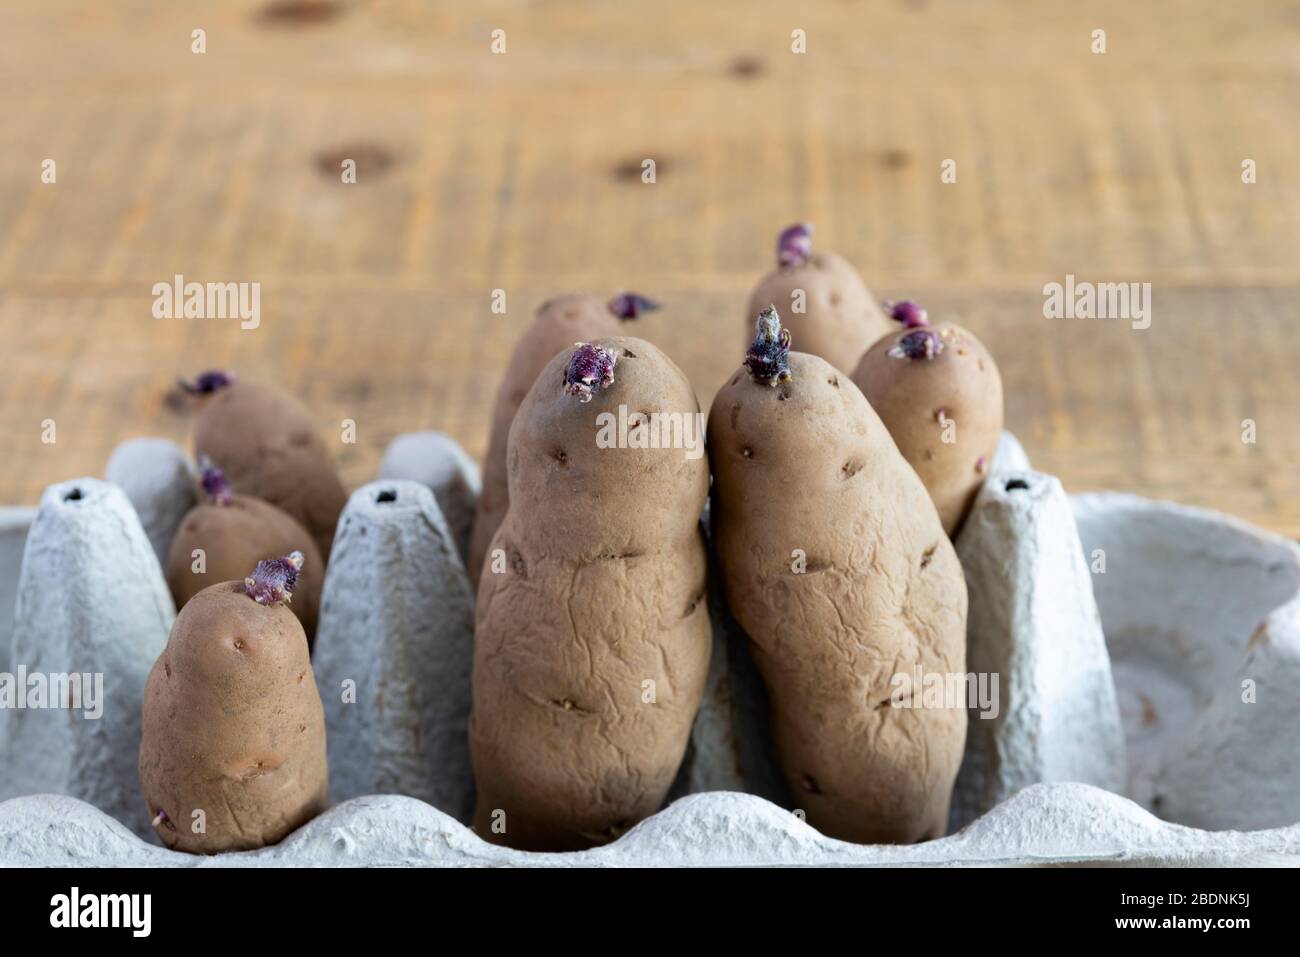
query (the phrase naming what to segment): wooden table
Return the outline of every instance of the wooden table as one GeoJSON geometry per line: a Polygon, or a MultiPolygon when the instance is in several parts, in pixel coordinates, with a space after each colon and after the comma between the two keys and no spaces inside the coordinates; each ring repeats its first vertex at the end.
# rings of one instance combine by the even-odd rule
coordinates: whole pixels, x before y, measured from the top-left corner
{"type": "Polygon", "coordinates": [[[736,327],[752,282],[769,266],[774,231],[798,217],[816,222],[818,244],[849,256],[881,297],[917,297],[937,316],[965,322],[993,349],[1007,382],[1008,420],[1039,468],[1060,475],[1070,490],[1118,489],[1221,509],[1290,535],[1300,535],[1300,267],[1300,8],[1295,3],[1145,2],[694,2],[276,2],[171,3],[9,0],[0,9],[0,436],[0,502],[34,502],[46,483],[101,471],[114,444],[136,434],[187,438],[188,412],[170,387],[175,377],[214,366],[277,379],[302,394],[330,434],[354,418],[358,443],[338,446],[346,481],[364,483],[393,435],[422,427],[447,430],[478,457],[485,449],[490,401],[514,339],[542,298],[570,288],[643,290],[668,304],[642,328],[685,368],[705,404],[742,355],[736,327]],[[1152,283],[1153,324],[1043,318],[1043,285],[1070,274],[1087,281],[1152,283]],[[216,319],[154,319],[152,286],[180,274],[190,281],[260,282],[261,326],[216,319]],[[507,291],[507,314],[491,312],[493,289],[507,291]],[[343,184],[339,164],[356,160],[357,183],[343,184]],[[1107,53],[1091,53],[1094,29],[1105,29],[1107,53]],[[807,53],[791,52],[794,29],[806,31],[807,53]],[[43,160],[56,160],[56,183],[41,182],[43,160]],[[1258,441],[1242,442],[1242,420],[1254,419],[1258,441]],[[641,182],[645,158],[656,160],[656,183],[641,182]],[[1255,160],[1258,182],[1242,183],[1244,160],[1255,160]],[[946,159],[956,160],[957,182],[940,181],[946,159]],[[207,52],[192,53],[192,30],[202,28],[207,52]],[[490,50],[496,28],[505,30],[506,54],[490,50]],[[41,442],[45,419],[55,420],[57,441],[41,442]]]}

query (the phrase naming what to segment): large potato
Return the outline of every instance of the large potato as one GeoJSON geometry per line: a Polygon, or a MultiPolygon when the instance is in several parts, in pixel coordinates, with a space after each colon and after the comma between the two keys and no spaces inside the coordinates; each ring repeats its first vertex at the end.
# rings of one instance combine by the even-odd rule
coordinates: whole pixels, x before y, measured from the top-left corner
{"type": "Polygon", "coordinates": [[[899,453],[883,424],[849,377],[816,356],[784,352],[789,342],[773,312],[744,366],[717,393],[709,417],[709,445],[714,481],[711,515],[714,540],[729,607],[746,632],[770,697],[772,740],[787,783],[810,824],[829,836],[864,843],[913,842],[943,835],[951,794],[963,751],[967,701],[931,709],[901,708],[896,675],[964,673],[966,598],[962,569],[921,482],[899,453]]]}
{"type": "Polygon", "coordinates": [[[606,303],[587,293],[571,293],[549,300],[540,307],[533,322],[518,341],[496,395],[488,450],[483,469],[482,485],[472,534],[467,570],[476,589],[489,544],[506,513],[509,503],[506,458],[509,431],[518,409],[541,371],[557,353],[579,341],[589,341],[617,334],[622,321],[633,318],[641,311],[656,308],[654,303],[632,293],[623,294],[606,303]]]}
{"type": "Polygon", "coordinates": [[[348,498],[327,445],[318,434],[311,413],[295,395],[269,384],[235,379],[221,372],[204,373],[189,390],[200,396],[201,405],[194,421],[193,439],[196,457],[206,456],[224,470],[234,488],[276,506],[296,519],[312,534],[322,558],[328,561],[337,519],[348,498]]]}
{"type": "MultiPolygon", "coordinates": [[[[707,674],[712,641],[706,590],[706,550],[699,521],[709,482],[701,435],[693,453],[681,448],[597,447],[601,414],[676,413],[698,431],[698,401],[681,371],[659,349],[637,338],[612,338],[562,352],[545,367],[519,410],[509,434],[509,509],[491,544],[507,559],[496,570],[489,554],[478,595],[470,741],[478,794],[474,827],[484,839],[532,850],[569,850],[608,842],[660,808],[682,760],[707,674]],[[583,358],[605,354],[617,364],[582,372],[583,358]]],[[[628,446],[649,438],[649,429],[628,437],[628,446]]]]}
{"type": "Polygon", "coordinates": [[[177,618],[167,644],[151,671],[144,692],[142,738],[139,763],[141,789],[161,840],[171,849],[195,853],[247,850],[275,843],[328,807],[328,786],[324,719],[302,627],[283,601],[284,593],[263,571],[277,562],[262,562],[255,574],[259,598],[251,597],[245,580],[211,585],[188,602],[177,618]]]}
{"type": "Polygon", "coordinates": [[[855,268],[833,252],[812,252],[811,225],[797,224],[786,229],[778,239],[776,268],[762,279],[752,293],[744,323],[744,342],[748,343],[753,336],[755,315],[771,304],[784,316],[801,350],[821,357],[840,370],[849,374],[865,349],[893,328],[855,268]]]}
{"type": "Polygon", "coordinates": [[[209,500],[192,508],[184,517],[172,543],[165,567],[167,582],[178,610],[184,606],[191,598],[213,584],[239,579],[267,555],[285,555],[297,550],[303,552],[305,560],[294,590],[290,607],[302,625],[310,647],[314,639],[325,567],[314,540],[302,525],[286,513],[262,500],[230,492],[219,469],[209,468],[204,471],[204,484],[209,500]],[[195,571],[195,549],[203,552],[203,571],[195,571]]]}
{"type": "Polygon", "coordinates": [[[965,329],[945,323],[932,327],[925,323],[900,329],[878,341],[864,353],[852,376],[891,434],[902,455],[918,474],[935,504],[945,531],[952,537],[959,530],[990,468],[1003,427],[1003,389],[997,365],[983,344],[965,329]]]}

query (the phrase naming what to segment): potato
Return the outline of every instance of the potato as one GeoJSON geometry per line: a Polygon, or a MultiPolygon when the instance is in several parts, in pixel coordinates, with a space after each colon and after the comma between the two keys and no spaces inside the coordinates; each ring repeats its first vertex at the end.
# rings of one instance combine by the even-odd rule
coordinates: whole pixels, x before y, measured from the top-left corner
{"type": "Polygon", "coordinates": [[[322,559],[328,561],[336,524],[347,497],[327,445],[317,433],[312,415],[296,396],[271,385],[235,379],[225,372],[206,372],[193,384],[181,383],[188,391],[201,397],[201,405],[195,419],[193,436],[196,458],[206,455],[224,470],[232,485],[243,494],[264,500],[291,515],[312,534],[322,559]]]}
{"type": "Polygon", "coordinates": [[[714,480],[711,516],[714,541],[729,608],[746,632],[769,695],[773,745],[792,794],[811,825],[829,836],[861,843],[904,843],[939,837],[945,830],[952,789],[963,752],[967,701],[930,709],[899,707],[897,675],[964,674],[967,597],[962,569],[921,482],[900,455],[883,424],[851,380],[819,357],[788,351],[790,339],[773,310],[766,310],[746,363],[718,392],[709,415],[709,448],[714,480]]]}
{"type": "Polygon", "coordinates": [[[907,325],[876,342],[860,359],[852,376],[893,437],[900,451],[922,480],[950,537],[958,532],[988,472],[1003,428],[1003,390],[998,368],[985,347],[969,332],[947,322],[931,327],[920,309],[910,302],[892,307],[897,314],[913,317],[907,325]]]}
{"type": "Polygon", "coordinates": [[[865,349],[893,329],[891,324],[855,269],[843,258],[831,252],[812,252],[811,224],[799,223],[785,229],[778,239],[777,268],[764,277],[753,291],[744,323],[744,343],[748,344],[753,337],[755,315],[771,304],[786,316],[794,337],[802,351],[819,356],[846,373],[850,372],[865,349]]]}
{"type": "Polygon", "coordinates": [[[530,850],[571,850],[608,842],[660,808],[682,760],[707,676],[712,639],[706,590],[706,549],[699,520],[709,483],[696,398],[684,375],[659,349],[639,339],[617,337],[569,348],[553,358],[532,386],[509,433],[509,509],[490,546],[508,556],[501,569],[485,563],[477,604],[470,743],[477,787],[474,827],[484,839],[530,850]],[[650,447],[653,421],[627,432],[625,447],[598,447],[598,439],[615,431],[601,414],[677,413],[699,441],[693,453],[681,448],[650,447]]]}
{"type": "Polygon", "coordinates": [[[185,515],[172,542],[165,569],[168,585],[178,609],[210,585],[238,578],[263,557],[301,551],[306,559],[298,578],[290,608],[302,624],[310,648],[314,641],[325,567],[313,538],[301,524],[283,511],[259,499],[233,493],[222,470],[205,461],[201,481],[208,501],[194,507],[185,515]],[[195,549],[202,549],[205,571],[195,571],[195,549]]]}
{"type": "Polygon", "coordinates": [[[496,395],[488,450],[483,469],[482,484],[471,540],[467,570],[476,589],[489,545],[506,512],[509,502],[506,457],[509,430],[519,407],[541,371],[557,353],[577,342],[617,335],[623,321],[636,318],[641,312],[657,309],[659,305],[634,293],[622,293],[606,303],[587,293],[572,293],[549,300],[539,308],[532,324],[519,339],[496,395]]]}
{"type": "Polygon", "coordinates": [[[161,840],[170,849],[196,853],[248,850],[275,843],[329,806],[324,718],[301,625],[287,606],[303,556],[296,554],[260,562],[250,578],[211,585],[188,602],[177,618],[165,648],[152,669],[145,687],[140,765],[141,788],[161,840]]]}

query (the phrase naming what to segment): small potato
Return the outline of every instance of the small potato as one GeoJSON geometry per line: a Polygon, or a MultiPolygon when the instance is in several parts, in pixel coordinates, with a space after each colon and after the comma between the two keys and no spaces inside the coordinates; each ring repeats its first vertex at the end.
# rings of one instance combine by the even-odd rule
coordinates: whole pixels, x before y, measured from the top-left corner
{"type": "Polygon", "coordinates": [[[191,509],[184,517],[171,546],[165,568],[168,585],[178,610],[194,596],[211,585],[239,578],[265,556],[301,551],[306,557],[289,606],[302,625],[310,647],[314,641],[325,566],[314,540],[302,525],[286,513],[260,499],[232,493],[222,470],[208,464],[203,470],[202,485],[208,501],[191,509]],[[202,550],[204,571],[196,571],[195,550],[202,550]]]}
{"type": "Polygon", "coordinates": [[[202,374],[194,384],[181,383],[202,402],[195,418],[193,437],[196,457],[206,456],[222,468],[235,489],[276,506],[296,519],[312,534],[323,560],[328,561],[336,524],[347,497],[329,449],[317,432],[311,413],[296,396],[268,384],[235,379],[227,373],[213,371],[202,374]]]}
{"type": "Polygon", "coordinates": [[[911,303],[901,303],[893,309],[921,318],[877,341],[861,358],[852,377],[886,426],[902,454],[922,480],[950,537],[958,532],[986,476],[1003,428],[1003,389],[997,365],[983,344],[966,330],[946,322],[930,327],[922,311],[911,303]]]}
{"type": "Polygon", "coordinates": [[[804,809],[808,823],[829,836],[860,843],[907,843],[943,836],[964,742],[967,712],[964,698],[948,707],[899,707],[922,693],[896,698],[901,674],[964,675],[967,596],[962,569],[922,484],[901,456],[881,421],[849,378],[818,357],[792,351],[774,310],[765,311],[745,365],[720,389],[710,411],[708,437],[714,480],[710,521],[728,605],[746,633],[769,694],[773,745],[797,807],[804,809]]]}
{"type": "Polygon", "coordinates": [[[587,293],[571,293],[549,300],[540,307],[532,324],[519,339],[496,395],[488,450],[483,469],[482,487],[472,534],[467,570],[476,589],[488,547],[509,506],[506,457],[509,430],[519,407],[541,371],[557,353],[579,341],[589,341],[618,334],[622,322],[635,318],[642,312],[657,309],[657,304],[634,293],[623,293],[606,303],[587,293]]]}
{"type": "Polygon", "coordinates": [[[706,588],[707,553],[699,521],[709,482],[695,393],[683,374],[660,350],[641,339],[617,337],[569,348],[554,357],[534,383],[517,415],[509,435],[509,509],[490,546],[508,556],[501,569],[485,562],[477,607],[470,744],[478,793],[474,827],[483,839],[529,850],[573,850],[611,841],[660,808],[682,762],[707,675],[712,643],[706,588]],[[684,442],[689,427],[692,448],[674,447],[652,418],[628,430],[621,444],[610,422],[641,413],[676,415],[684,442]]]}
{"type": "Polygon", "coordinates": [[[260,562],[250,579],[211,585],[190,600],[178,615],[165,648],[152,669],[145,687],[139,767],[141,788],[159,837],[169,849],[202,854],[254,849],[277,842],[328,807],[328,781],[323,713],[301,625],[286,605],[302,555],[260,562]]]}
{"type": "Polygon", "coordinates": [[[744,322],[744,344],[748,345],[754,334],[754,316],[771,304],[784,316],[801,351],[820,356],[842,371],[850,372],[865,349],[892,329],[891,324],[855,269],[843,258],[831,252],[812,252],[811,224],[799,223],[784,230],[778,239],[777,268],[762,279],[752,294],[744,322]]]}

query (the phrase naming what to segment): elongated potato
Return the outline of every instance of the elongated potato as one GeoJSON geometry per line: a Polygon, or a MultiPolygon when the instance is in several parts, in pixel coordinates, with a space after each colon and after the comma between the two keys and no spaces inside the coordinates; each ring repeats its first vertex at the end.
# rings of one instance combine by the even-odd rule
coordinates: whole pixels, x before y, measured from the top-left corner
{"type": "Polygon", "coordinates": [[[476,831],[487,840],[531,850],[570,850],[608,842],[660,808],[682,760],[707,675],[712,642],[706,595],[706,551],[699,520],[709,483],[695,394],[682,373],[659,349],[637,338],[612,338],[567,349],[552,360],[536,380],[509,430],[509,510],[491,544],[508,558],[499,569],[486,562],[478,596],[470,742],[477,787],[476,831]],[[636,420],[637,413],[673,414],[686,448],[669,448],[654,419],[636,420]],[[619,416],[644,424],[620,434],[619,416]]]}
{"type": "Polygon", "coordinates": [[[200,482],[207,501],[194,507],[185,515],[172,542],[165,569],[168,585],[178,610],[203,589],[225,581],[236,580],[263,557],[301,551],[305,559],[289,606],[303,627],[310,647],[314,640],[325,567],[313,538],[301,524],[283,511],[257,498],[233,493],[222,470],[205,461],[200,482]],[[201,549],[203,561],[196,572],[196,551],[201,549]]]}
{"type": "Polygon", "coordinates": [[[488,547],[509,506],[506,458],[509,430],[519,407],[541,371],[557,353],[577,342],[618,335],[622,322],[659,307],[656,303],[634,293],[622,293],[606,303],[587,293],[571,293],[549,300],[540,307],[532,324],[519,339],[496,395],[488,450],[483,469],[482,487],[472,533],[467,570],[476,589],[488,547]]]}
{"type": "Polygon", "coordinates": [[[194,422],[193,437],[196,458],[206,456],[223,469],[235,489],[276,506],[300,522],[312,534],[322,558],[328,561],[336,524],[347,497],[329,449],[317,432],[312,415],[297,397],[282,389],[259,382],[239,380],[224,372],[212,371],[199,376],[194,384],[183,384],[201,403],[194,422]]]}
{"type": "Polygon", "coordinates": [[[814,252],[812,246],[812,225],[800,222],[785,229],[777,240],[777,267],[762,279],[752,293],[744,323],[744,343],[753,338],[754,316],[771,304],[784,316],[802,351],[820,356],[845,373],[850,373],[863,351],[877,339],[892,330],[891,324],[856,270],[846,260],[832,252],[814,252]]]}
{"type": "Polygon", "coordinates": [[[1003,387],[995,361],[981,342],[969,332],[948,322],[930,326],[923,310],[908,301],[892,307],[906,326],[882,338],[864,353],[852,376],[891,434],[901,453],[920,477],[935,505],[947,534],[957,534],[988,472],[1003,428],[1003,387]]]}
{"type": "Polygon", "coordinates": [[[921,482],[899,453],[883,424],[851,380],[818,357],[789,351],[789,333],[781,330],[775,311],[766,311],[745,365],[719,390],[710,412],[708,436],[714,482],[711,512],[714,540],[729,607],[747,633],[770,698],[773,743],[790,789],[810,824],[832,837],[863,843],[912,842],[942,836],[965,737],[966,699],[929,709],[904,706],[924,702],[920,687],[907,695],[904,683],[917,673],[955,676],[964,672],[966,593],[962,570],[921,482]]]}
{"type": "Polygon", "coordinates": [[[285,603],[291,595],[303,555],[299,554],[261,562],[249,579],[212,585],[191,599],[177,617],[168,642],[149,675],[144,694],[140,773],[141,788],[158,835],[167,847],[196,854],[253,849],[277,842],[328,807],[328,780],[323,712],[311,668],[303,629],[285,603]]]}

